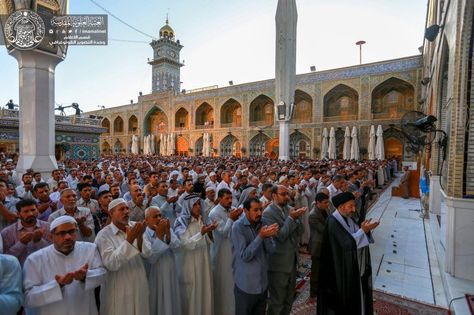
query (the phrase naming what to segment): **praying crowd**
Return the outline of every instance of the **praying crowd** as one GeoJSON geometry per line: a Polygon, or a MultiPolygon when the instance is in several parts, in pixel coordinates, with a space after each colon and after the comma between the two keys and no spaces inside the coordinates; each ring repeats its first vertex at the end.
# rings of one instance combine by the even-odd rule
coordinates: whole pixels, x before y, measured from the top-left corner
{"type": "Polygon", "coordinates": [[[371,232],[380,222],[365,219],[367,210],[375,195],[374,189],[387,183],[398,172],[399,162],[394,159],[374,161],[296,159],[292,161],[281,161],[264,158],[227,158],[138,156],[105,156],[96,161],[66,160],[47,177],[32,169],[21,175],[16,172],[15,165],[18,156],[0,155],[0,314],[40,314],[167,315],[289,314],[294,300],[299,253],[311,255],[310,295],[317,301],[318,314],[372,314],[372,285],[369,246],[373,241],[371,232]]]}

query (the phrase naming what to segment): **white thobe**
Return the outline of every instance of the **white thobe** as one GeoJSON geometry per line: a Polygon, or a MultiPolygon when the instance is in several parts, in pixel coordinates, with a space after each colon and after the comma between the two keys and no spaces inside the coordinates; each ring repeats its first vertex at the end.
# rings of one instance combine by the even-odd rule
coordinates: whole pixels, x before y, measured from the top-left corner
{"type": "Polygon", "coordinates": [[[26,314],[42,314],[49,315],[53,314],[70,315],[75,315],[98,314],[94,293],[94,289],[103,283],[107,272],[104,268],[96,245],[92,243],[76,241],[73,251],[67,256],[57,250],[51,245],[33,253],[29,256],[25,262],[23,270],[26,314]],[[55,279],[55,275],[64,275],[70,272],[76,271],[86,264],[87,263],[89,268],[84,282],[73,280],[72,283],[61,288],[55,279]]]}
{"type": "Polygon", "coordinates": [[[145,265],[149,282],[150,300],[150,314],[155,315],[174,315],[181,314],[180,293],[178,279],[176,271],[174,255],[172,249],[177,247],[179,242],[174,234],[171,232],[171,242],[168,244],[157,237],[155,231],[147,227],[142,240],[150,244],[146,245],[151,248],[151,255],[145,261],[145,265]]]}
{"type": "Polygon", "coordinates": [[[209,215],[209,220],[214,221],[218,223],[217,229],[213,231],[214,241],[211,245],[211,259],[213,276],[214,292],[214,310],[216,314],[223,315],[233,315],[235,312],[234,285],[232,263],[233,256],[232,251],[232,244],[230,239],[230,235],[234,221],[229,218],[228,214],[229,212],[223,206],[219,204],[212,209],[209,215]]]}
{"type": "Polygon", "coordinates": [[[213,297],[211,269],[209,253],[209,245],[210,241],[208,237],[201,234],[201,227],[204,225],[201,219],[197,220],[193,217],[185,232],[178,236],[180,246],[176,256],[176,264],[178,271],[180,290],[180,295],[182,306],[182,315],[213,315],[213,297]]]}
{"type": "MultiPolygon", "coordinates": [[[[100,315],[149,315],[149,294],[147,278],[143,262],[135,240],[133,245],[126,240],[126,234],[111,223],[102,229],[97,235],[95,242],[99,249],[104,265],[109,271],[107,275],[105,283],[101,289],[101,304],[100,315]]],[[[144,241],[142,247],[142,255],[146,257],[150,254],[150,249],[144,241]]],[[[130,222],[129,225],[133,226],[136,222],[130,222]]]]}

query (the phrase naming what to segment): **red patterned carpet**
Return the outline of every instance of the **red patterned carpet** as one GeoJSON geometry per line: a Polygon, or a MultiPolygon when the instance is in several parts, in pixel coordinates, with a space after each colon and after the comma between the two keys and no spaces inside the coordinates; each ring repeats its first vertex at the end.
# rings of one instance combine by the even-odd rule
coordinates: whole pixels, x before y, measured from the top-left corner
{"type": "MultiPolygon", "coordinates": [[[[374,310],[377,315],[434,315],[449,314],[446,309],[397,296],[382,291],[374,290],[374,310]]],[[[305,254],[300,254],[300,266],[298,272],[296,291],[296,296],[291,314],[296,315],[316,314],[316,302],[309,299],[309,285],[311,260],[309,255],[305,254]]]]}

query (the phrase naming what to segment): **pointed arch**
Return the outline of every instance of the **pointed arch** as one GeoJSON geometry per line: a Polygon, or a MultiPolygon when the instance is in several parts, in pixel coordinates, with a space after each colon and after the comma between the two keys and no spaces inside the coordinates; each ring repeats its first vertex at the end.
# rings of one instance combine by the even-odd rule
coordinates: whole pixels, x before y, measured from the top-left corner
{"type": "Polygon", "coordinates": [[[220,155],[223,156],[241,156],[241,144],[238,140],[234,135],[230,134],[225,137],[220,143],[220,155]]]}
{"type": "Polygon", "coordinates": [[[272,125],[274,121],[274,101],[269,97],[265,95],[261,94],[255,98],[250,104],[249,111],[249,121],[251,126],[268,125],[272,125]]]}
{"type": "Polygon", "coordinates": [[[197,109],[195,115],[195,124],[197,129],[212,128],[213,128],[214,124],[214,110],[212,106],[206,102],[203,102],[197,109]]]}
{"type": "Polygon", "coordinates": [[[136,116],[135,115],[131,115],[128,121],[128,132],[131,133],[136,133],[138,129],[138,120],[136,116]]]}
{"type": "Polygon", "coordinates": [[[323,107],[323,121],[345,121],[356,120],[358,116],[358,103],[359,97],[358,92],[354,89],[344,84],[339,84],[333,88],[324,96],[323,107]]]}
{"type": "Polygon", "coordinates": [[[290,135],[290,157],[293,158],[310,157],[311,151],[311,140],[304,134],[298,131],[296,131],[290,135]]]}
{"type": "Polygon", "coordinates": [[[168,119],[166,115],[162,109],[154,105],[147,113],[145,116],[143,130],[143,135],[145,136],[150,134],[154,134],[155,136],[159,133],[164,132],[168,129],[168,119]]]}
{"type": "Polygon", "coordinates": [[[176,130],[184,130],[189,129],[189,112],[184,108],[182,107],[176,111],[175,118],[175,126],[176,130]]]}
{"type": "Polygon", "coordinates": [[[106,132],[104,132],[109,134],[111,130],[110,129],[111,126],[110,121],[108,118],[104,118],[101,123],[101,126],[104,128],[106,128],[106,132]]]}
{"type": "Polygon", "coordinates": [[[186,138],[182,136],[179,136],[176,141],[176,154],[182,156],[188,156],[189,150],[189,144],[186,138]]]}
{"type": "Polygon", "coordinates": [[[203,136],[202,136],[198,138],[195,143],[195,156],[202,156],[203,154],[203,146],[204,144],[203,140],[203,136]]]}
{"type": "Polygon", "coordinates": [[[249,150],[250,157],[262,157],[266,156],[266,153],[268,153],[267,146],[267,144],[271,138],[264,134],[264,133],[260,132],[250,140],[249,146],[250,152],[249,150]]]}
{"type": "Polygon", "coordinates": [[[371,97],[371,108],[374,119],[395,118],[400,118],[406,112],[415,109],[414,98],[415,91],[413,85],[399,78],[391,77],[378,85],[373,89],[371,97]]]}
{"type": "Polygon", "coordinates": [[[294,101],[295,107],[292,122],[297,123],[310,123],[312,120],[312,112],[313,100],[311,96],[307,93],[301,90],[297,89],[294,96],[294,101]]]}
{"type": "Polygon", "coordinates": [[[122,117],[121,116],[117,116],[114,120],[114,133],[123,133],[124,131],[124,121],[122,117]]]}
{"type": "Polygon", "coordinates": [[[117,154],[123,153],[123,149],[124,149],[122,142],[118,139],[117,138],[114,144],[114,153],[117,154]]]}
{"type": "Polygon", "coordinates": [[[221,128],[230,127],[241,127],[242,123],[242,108],[241,104],[237,101],[235,99],[231,98],[224,103],[221,108],[221,128]]]}
{"type": "Polygon", "coordinates": [[[109,154],[111,153],[111,149],[110,144],[106,141],[104,141],[102,145],[102,153],[105,154],[109,154]]]}

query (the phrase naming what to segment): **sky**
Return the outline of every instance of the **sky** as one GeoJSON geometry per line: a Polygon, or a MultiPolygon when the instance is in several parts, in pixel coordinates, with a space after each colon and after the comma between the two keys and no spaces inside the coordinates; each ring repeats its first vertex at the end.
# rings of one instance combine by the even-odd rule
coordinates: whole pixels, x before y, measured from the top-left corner
{"type": "MultiPolygon", "coordinates": [[[[164,24],[168,12],[170,23],[183,47],[180,58],[186,64],[181,70],[182,89],[191,89],[215,85],[220,87],[227,86],[230,80],[237,84],[274,78],[275,68],[275,17],[277,0],[94,0],[99,4],[131,25],[152,36],[159,37],[158,31],[164,24]]],[[[297,57],[297,74],[309,72],[311,66],[316,66],[317,71],[356,65],[359,61],[359,48],[354,43],[359,40],[366,40],[362,53],[362,63],[374,62],[419,54],[418,48],[422,46],[426,12],[427,0],[296,0],[298,12],[297,57]]],[[[133,99],[136,103],[139,91],[145,94],[151,93],[151,66],[147,64],[147,58],[152,58],[151,38],[134,31],[110,16],[108,20],[109,45],[105,46],[70,46],[65,60],[56,67],[56,104],[67,105],[76,102],[83,111],[97,110],[101,106],[110,107],[128,104],[133,99]],[[137,41],[133,42],[114,41],[113,39],[137,41]]],[[[18,104],[18,66],[16,60],[7,54],[6,48],[0,47],[0,106],[12,99],[18,104]]],[[[102,10],[88,0],[70,0],[70,14],[106,14],[102,10]]]]}

